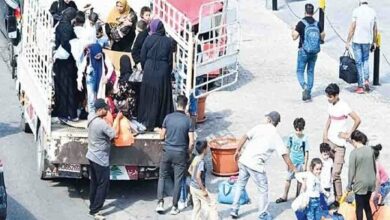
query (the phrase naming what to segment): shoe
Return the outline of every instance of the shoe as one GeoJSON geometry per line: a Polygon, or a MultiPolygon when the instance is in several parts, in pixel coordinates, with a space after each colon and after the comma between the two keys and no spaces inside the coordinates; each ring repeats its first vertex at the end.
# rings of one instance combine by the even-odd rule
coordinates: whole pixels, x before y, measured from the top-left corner
{"type": "Polygon", "coordinates": [[[238,210],[231,210],[230,215],[233,219],[237,219],[238,217],[238,210]]]}
{"type": "Polygon", "coordinates": [[[271,215],[267,212],[265,212],[261,214],[258,218],[260,220],[272,220],[273,219],[271,215]]]}
{"type": "Polygon", "coordinates": [[[302,95],[302,100],[305,101],[312,99],[311,98],[311,96],[308,90],[304,89],[306,90],[303,90],[302,95]]]}
{"type": "Polygon", "coordinates": [[[105,220],[106,219],[101,212],[97,212],[97,213],[92,214],[94,213],[88,213],[96,220],[105,220]]]}
{"type": "Polygon", "coordinates": [[[157,206],[156,208],[156,212],[159,214],[163,214],[165,210],[164,209],[164,205],[163,201],[160,201],[157,206]]]}
{"type": "Polygon", "coordinates": [[[69,121],[74,122],[78,122],[79,120],[79,118],[77,117],[75,118],[69,118],[69,121]]]}
{"type": "Polygon", "coordinates": [[[180,211],[177,207],[173,206],[170,212],[171,215],[177,215],[180,211]]]}
{"type": "Polygon", "coordinates": [[[364,84],[365,91],[368,91],[366,92],[370,91],[370,87],[369,82],[367,79],[364,84]]]}
{"type": "Polygon", "coordinates": [[[364,94],[364,89],[362,87],[358,87],[355,91],[355,93],[360,94],[364,94]]]}
{"type": "Polygon", "coordinates": [[[186,202],[183,202],[179,201],[178,204],[178,208],[179,210],[183,210],[187,207],[186,202]]]}

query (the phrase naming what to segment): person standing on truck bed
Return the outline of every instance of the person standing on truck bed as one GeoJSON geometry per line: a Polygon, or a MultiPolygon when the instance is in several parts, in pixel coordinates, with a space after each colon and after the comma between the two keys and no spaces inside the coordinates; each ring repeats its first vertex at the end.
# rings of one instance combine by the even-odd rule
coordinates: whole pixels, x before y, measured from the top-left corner
{"type": "MultiPolygon", "coordinates": [[[[90,204],[90,215],[94,216],[95,219],[105,219],[103,215],[99,212],[103,206],[109,189],[110,174],[109,159],[111,144],[111,140],[120,132],[110,126],[103,118],[107,115],[108,107],[104,99],[97,99],[94,104],[95,109],[95,113],[90,113],[88,116],[88,150],[86,157],[90,163],[90,190],[89,194],[90,204]]],[[[122,114],[120,111],[114,121],[114,125],[118,124],[120,119],[122,118],[122,114]]],[[[119,126],[115,126],[113,127],[119,128],[119,126]]]]}
{"type": "Polygon", "coordinates": [[[70,7],[74,8],[74,9],[78,10],[77,6],[73,0],[59,0],[53,2],[49,10],[53,17],[54,23],[53,25],[55,26],[62,18],[62,14],[64,10],[70,7]]]}
{"type": "Polygon", "coordinates": [[[173,200],[173,206],[170,213],[173,215],[179,214],[178,203],[180,194],[181,182],[186,172],[188,156],[192,153],[194,142],[194,127],[190,118],[184,113],[189,99],[182,95],[177,96],[177,111],[166,116],[162,128],[160,135],[161,139],[165,139],[165,144],[160,164],[160,168],[158,184],[158,190],[157,194],[158,200],[158,205],[156,209],[156,213],[162,214],[164,211],[164,202],[163,198],[165,181],[170,175],[170,169],[173,168],[174,179],[173,200]]]}
{"type": "Polygon", "coordinates": [[[77,114],[77,85],[76,81],[77,77],[77,69],[75,60],[71,52],[70,40],[77,38],[73,28],[72,24],[77,14],[77,10],[71,7],[69,7],[63,11],[61,20],[55,30],[55,44],[56,54],[54,55],[55,59],[54,66],[53,64],[55,91],[55,104],[53,116],[57,116],[60,120],[65,121],[69,120],[74,121],[78,121],[77,114]]]}

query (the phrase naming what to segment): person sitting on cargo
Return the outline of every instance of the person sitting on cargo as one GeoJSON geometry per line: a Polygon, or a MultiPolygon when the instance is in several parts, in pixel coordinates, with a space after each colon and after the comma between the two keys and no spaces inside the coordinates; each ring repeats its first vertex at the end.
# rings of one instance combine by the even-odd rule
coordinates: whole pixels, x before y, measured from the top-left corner
{"type": "Polygon", "coordinates": [[[54,26],[61,20],[63,15],[63,11],[68,8],[71,7],[77,10],[78,10],[77,6],[73,0],[59,0],[53,2],[49,10],[53,17],[54,22],[54,26]]]}
{"type": "Polygon", "coordinates": [[[77,14],[77,10],[71,7],[69,7],[63,11],[62,18],[55,30],[55,50],[53,70],[55,74],[54,76],[55,92],[55,103],[53,116],[57,116],[60,120],[66,121],[68,120],[77,121],[77,101],[76,96],[77,87],[76,83],[77,73],[77,69],[74,58],[71,54],[71,49],[70,40],[76,38],[72,25],[72,22],[77,14]]]}
{"type": "Polygon", "coordinates": [[[79,69],[77,75],[77,87],[79,91],[83,91],[83,86],[82,81],[83,77],[86,77],[87,102],[88,112],[90,113],[95,111],[93,104],[97,98],[105,98],[105,85],[110,79],[113,73],[113,66],[109,59],[105,55],[100,44],[96,43],[89,46],[87,50],[87,54],[84,58],[80,68],[79,69]]]}
{"type": "Polygon", "coordinates": [[[112,41],[112,45],[111,49],[115,51],[127,52],[131,52],[131,48],[135,37],[135,25],[137,22],[137,15],[133,10],[128,4],[127,0],[117,0],[115,8],[113,8],[108,17],[105,28],[106,28],[106,32],[108,36],[112,41]]]}
{"type": "Polygon", "coordinates": [[[131,119],[136,116],[136,106],[137,96],[136,92],[133,88],[132,84],[129,81],[130,76],[133,74],[131,62],[129,56],[125,55],[122,55],[120,59],[120,76],[118,82],[119,91],[113,96],[119,108],[123,113],[126,118],[131,119]]]}
{"type": "Polygon", "coordinates": [[[141,50],[141,64],[144,71],[140,93],[140,103],[138,109],[138,121],[145,125],[149,131],[153,131],[156,127],[161,128],[165,116],[174,111],[172,92],[171,76],[172,70],[172,51],[173,41],[165,35],[165,30],[163,24],[160,20],[156,19],[150,23],[150,34],[146,39],[141,50]]]}
{"type": "Polygon", "coordinates": [[[134,65],[137,66],[138,69],[142,69],[140,64],[141,58],[140,60],[141,50],[143,45],[148,35],[148,29],[147,25],[149,25],[143,20],[141,20],[137,22],[136,31],[137,31],[137,35],[134,43],[132,49],[131,54],[134,61],[134,65]]]}

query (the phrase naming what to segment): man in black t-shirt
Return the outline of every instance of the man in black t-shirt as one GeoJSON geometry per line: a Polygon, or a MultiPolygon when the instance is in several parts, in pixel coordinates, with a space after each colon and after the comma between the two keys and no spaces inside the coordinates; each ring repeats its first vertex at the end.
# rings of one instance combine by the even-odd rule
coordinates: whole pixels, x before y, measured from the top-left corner
{"type": "Polygon", "coordinates": [[[194,142],[194,126],[192,125],[192,121],[185,113],[186,105],[187,107],[188,99],[184,96],[180,94],[177,98],[177,111],[166,116],[163,123],[160,135],[161,139],[165,139],[165,144],[160,164],[160,169],[159,176],[157,198],[158,196],[158,205],[156,209],[156,213],[162,214],[164,210],[163,204],[165,180],[170,176],[170,169],[173,169],[174,178],[173,201],[173,206],[170,214],[175,215],[179,213],[178,202],[180,195],[181,182],[184,177],[186,171],[188,156],[192,153],[194,142]]]}
{"type": "Polygon", "coordinates": [[[292,36],[293,40],[297,40],[299,38],[297,69],[297,77],[301,87],[303,89],[302,96],[303,101],[311,100],[311,91],[313,87],[314,81],[314,70],[318,52],[320,51],[320,41],[324,39],[325,35],[323,28],[313,17],[314,11],[314,6],[311,4],[305,4],[305,16],[295,27],[292,32],[292,36]],[[307,76],[305,82],[304,72],[307,67],[307,76]]]}

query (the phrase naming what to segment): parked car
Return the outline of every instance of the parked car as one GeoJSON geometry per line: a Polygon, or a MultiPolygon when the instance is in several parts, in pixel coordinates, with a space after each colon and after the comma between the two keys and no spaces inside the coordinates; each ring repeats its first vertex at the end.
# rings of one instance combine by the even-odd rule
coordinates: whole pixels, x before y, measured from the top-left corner
{"type": "Polygon", "coordinates": [[[7,215],[7,196],[5,184],[4,180],[3,169],[3,165],[1,161],[0,162],[0,220],[5,220],[7,215]]]}
{"type": "Polygon", "coordinates": [[[12,69],[12,77],[15,78],[16,76],[15,72],[17,64],[16,61],[17,54],[15,53],[15,49],[14,47],[18,45],[21,39],[21,29],[20,27],[23,4],[23,0],[0,0],[0,32],[2,33],[9,43],[9,48],[10,52],[9,55],[9,59],[10,65],[12,69]]]}

